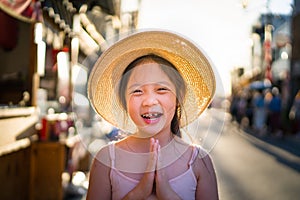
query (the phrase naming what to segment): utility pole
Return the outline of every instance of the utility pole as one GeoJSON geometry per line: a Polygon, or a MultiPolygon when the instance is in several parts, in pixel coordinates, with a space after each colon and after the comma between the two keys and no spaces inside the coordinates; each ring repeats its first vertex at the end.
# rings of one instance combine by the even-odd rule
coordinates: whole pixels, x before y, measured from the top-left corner
{"type": "Polygon", "coordinates": [[[290,92],[289,105],[288,109],[289,111],[291,107],[296,94],[300,89],[300,0],[294,0],[294,6],[292,20],[292,29],[291,33],[292,39],[292,55],[290,69],[290,92]]]}

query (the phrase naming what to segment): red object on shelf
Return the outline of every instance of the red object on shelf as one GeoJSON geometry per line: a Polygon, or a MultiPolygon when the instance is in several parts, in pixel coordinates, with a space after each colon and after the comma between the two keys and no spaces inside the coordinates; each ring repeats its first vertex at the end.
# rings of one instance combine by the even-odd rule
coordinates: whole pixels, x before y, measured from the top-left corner
{"type": "Polygon", "coordinates": [[[0,47],[4,48],[5,49],[10,50],[16,47],[17,46],[18,38],[18,24],[16,19],[10,16],[4,12],[5,11],[0,10],[0,26],[2,30],[6,29],[4,30],[6,31],[0,31],[0,47]]]}

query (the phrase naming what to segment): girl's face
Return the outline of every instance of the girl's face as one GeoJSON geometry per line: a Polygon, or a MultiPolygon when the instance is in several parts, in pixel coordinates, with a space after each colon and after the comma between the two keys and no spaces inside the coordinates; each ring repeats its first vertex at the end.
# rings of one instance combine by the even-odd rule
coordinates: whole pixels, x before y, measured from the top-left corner
{"type": "Polygon", "coordinates": [[[171,122],[176,110],[176,89],[174,85],[156,62],[150,61],[136,66],[132,71],[127,86],[125,95],[126,99],[126,103],[128,112],[131,118],[136,125],[138,129],[138,133],[142,137],[150,137],[158,133],[165,132],[170,133],[171,122]]]}

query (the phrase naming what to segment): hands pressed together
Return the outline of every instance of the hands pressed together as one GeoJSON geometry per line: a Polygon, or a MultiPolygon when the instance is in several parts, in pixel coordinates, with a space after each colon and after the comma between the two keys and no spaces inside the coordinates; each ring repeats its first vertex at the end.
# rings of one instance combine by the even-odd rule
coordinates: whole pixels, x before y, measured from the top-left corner
{"type": "Polygon", "coordinates": [[[154,196],[159,199],[180,199],[174,190],[170,186],[168,177],[166,172],[166,168],[161,167],[162,162],[161,161],[160,145],[158,140],[151,138],[150,141],[150,154],[147,169],[139,183],[135,188],[126,195],[124,199],[150,199],[154,196]]]}

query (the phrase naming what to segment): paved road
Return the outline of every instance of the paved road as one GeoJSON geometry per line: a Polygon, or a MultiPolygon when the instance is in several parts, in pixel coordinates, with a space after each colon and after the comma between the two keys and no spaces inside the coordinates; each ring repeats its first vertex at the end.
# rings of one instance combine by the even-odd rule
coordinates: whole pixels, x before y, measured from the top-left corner
{"type": "Polygon", "coordinates": [[[218,111],[209,111],[199,124],[211,130],[217,127],[216,130],[220,130],[225,118],[222,134],[218,131],[210,133],[215,141],[208,142],[211,148],[211,154],[215,164],[219,186],[220,199],[224,200],[295,200],[300,199],[300,157],[292,153],[244,132],[238,128],[228,120],[228,116],[218,111]]]}
{"type": "MultiPolygon", "coordinates": [[[[295,143],[289,145],[288,140],[284,141],[276,141],[270,139],[264,140],[260,139],[237,128],[238,127],[230,122],[230,116],[224,112],[214,109],[210,109],[202,114],[200,118],[188,127],[186,131],[191,135],[199,142],[210,152],[215,164],[217,175],[220,196],[220,200],[296,200],[300,199],[300,146],[296,146],[295,143]]],[[[79,199],[86,199],[83,197],[79,199]]]]}

